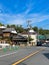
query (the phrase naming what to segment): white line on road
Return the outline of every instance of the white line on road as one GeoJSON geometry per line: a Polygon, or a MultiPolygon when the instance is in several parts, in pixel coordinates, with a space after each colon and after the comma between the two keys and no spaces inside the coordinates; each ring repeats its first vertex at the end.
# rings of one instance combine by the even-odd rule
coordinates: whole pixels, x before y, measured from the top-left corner
{"type": "Polygon", "coordinates": [[[11,55],[16,53],[18,52],[12,52],[14,53],[4,54],[6,55],[1,55],[0,58],[3,57],[11,55]]]}

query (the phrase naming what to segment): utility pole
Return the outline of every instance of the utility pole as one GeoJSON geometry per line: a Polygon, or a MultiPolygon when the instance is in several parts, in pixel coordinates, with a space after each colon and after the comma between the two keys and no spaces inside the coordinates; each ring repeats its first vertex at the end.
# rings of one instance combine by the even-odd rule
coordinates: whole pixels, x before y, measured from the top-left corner
{"type": "Polygon", "coordinates": [[[31,25],[30,24],[31,20],[29,20],[27,21],[28,33],[28,45],[29,43],[29,29],[31,25]]]}
{"type": "Polygon", "coordinates": [[[38,43],[39,41],[39,27],[38,29],[38,43]]]}

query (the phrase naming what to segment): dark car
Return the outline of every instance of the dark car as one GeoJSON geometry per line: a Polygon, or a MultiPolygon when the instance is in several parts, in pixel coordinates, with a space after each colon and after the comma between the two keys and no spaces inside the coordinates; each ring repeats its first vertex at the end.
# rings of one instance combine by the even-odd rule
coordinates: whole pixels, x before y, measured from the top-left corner
{"type": "Polygon", "coordinates": [[[38,43],[37,41],[37,46],[42,46],[42,42],[40,40],[38,43]]]}

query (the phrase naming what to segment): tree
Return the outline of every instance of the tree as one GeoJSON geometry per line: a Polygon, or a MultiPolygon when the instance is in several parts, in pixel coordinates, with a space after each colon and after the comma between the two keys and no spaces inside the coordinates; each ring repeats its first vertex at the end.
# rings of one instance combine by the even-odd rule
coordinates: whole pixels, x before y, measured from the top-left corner
{"type": "Polygon", "coordinates": [[[24,31],[24,27],[23,29],[22,25],[17,25],[16,28],[17,32],[21,32],[20,33],[24,31]]]}
{"type": "Polygon", "coordinates": [[[0,23],[0,26],[4,26],[4,24],[0,23]]]}
{"type": "Polygon", "coordinates": [[[34,31],[38,32],[38,27],[34,26],[36,27],[33,27],[34,31]]]}
{"type": "Polygon", "coordinates": [[[32,41],[33,40],[29,35],[29,41],[32,41]]]}
{"type": "Polygon", "coordinates": [[[33,40],[30,36],[26,38],[30,41],[28,41],[29,43],[34,40],[34,38],[33,40]]]}
{"type": "Polygon", "coordinates": [[[39,30],[39,34],[42,34],[43,33],[43,29],[41,27],[39,30]]]}
{"type": "Polygon", "coordinates": [[[7,28],[10,28],[10,26],[11,25],[7,24],[7,28]]]}
{"type": "Polygon", "coordinates": [[[9,25],[8,23],[7,28],[14,28],[17,32],[21,32],[20,33],[24,31],[24,27],[23,29],[22,25],[14,25],[16,24],[9,25]]]}

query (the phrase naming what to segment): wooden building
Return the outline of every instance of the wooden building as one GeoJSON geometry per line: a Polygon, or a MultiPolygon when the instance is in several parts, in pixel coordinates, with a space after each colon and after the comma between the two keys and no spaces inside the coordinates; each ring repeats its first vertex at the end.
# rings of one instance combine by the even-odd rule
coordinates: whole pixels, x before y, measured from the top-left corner
{"type": "Polygon", "coordinates": [[[27,41],[27,38],[24,37],[18,34],[14,28],[7,28],[3,29],[4,28],[0,29],[0,43],[8,43],[12,45],[15,44],[19,45],[24,43],[24,45],[27,41]]]}

